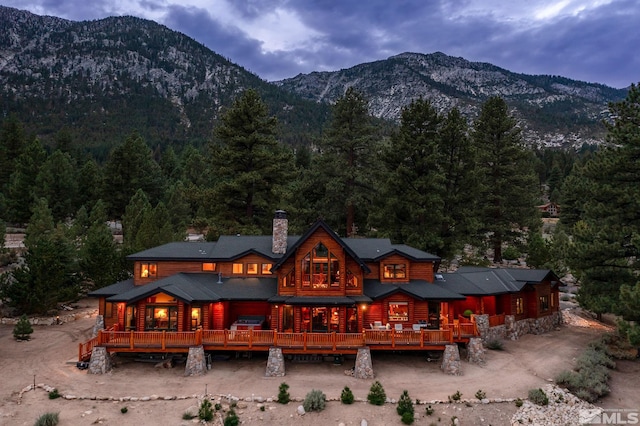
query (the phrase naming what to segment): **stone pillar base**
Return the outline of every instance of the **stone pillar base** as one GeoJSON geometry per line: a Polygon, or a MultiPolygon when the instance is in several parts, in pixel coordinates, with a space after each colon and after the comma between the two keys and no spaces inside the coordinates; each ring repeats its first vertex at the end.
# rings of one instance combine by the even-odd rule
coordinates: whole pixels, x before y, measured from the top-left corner
{"type": "Polygon", "coordinates": [[[480,338],[470,338],[469,342],[467,346],[468,358],[468,362],[483,365],[486,363],[485,356],[485,350],[483,346],[482,339],[480,338]]]}
{"type": "Polygon", "coordinates": [[[373,370],[371,356],[369,347],[364,348],[359,348],[357,354],[354,371],[354,377],[360,379],[370,379],[374,378],[374,374],[373,370]]]}
{"type": "Polygon", "coordinates": [[[441,368],[445,374],[454,375],[462,375],[461,366],[460,355],[459,350],[457,344],[445,345],[445,348],[441,368]]]}
{"type": "Polygon", "coordinates": [[[285,376],[285,364],[281,348],[275,347],[270,347],[269,352],[265,375],[267,377],[281,377],[285,376]]]}
{"type": "Polygon", "coordinates": [[[190,347],[189,350],[185,368],[185,376],[202,376],[206,374],[207,369],[204,350],[203,346],[196,347],[190,347]]]}
{"type": "Polygon", "coordinates": [[[98,346],[93,348],[91,357],[88,368],[88,374],[105,374],[111,371],[113,366],[112,360],[110,355],[105,347],[98,346]]]}

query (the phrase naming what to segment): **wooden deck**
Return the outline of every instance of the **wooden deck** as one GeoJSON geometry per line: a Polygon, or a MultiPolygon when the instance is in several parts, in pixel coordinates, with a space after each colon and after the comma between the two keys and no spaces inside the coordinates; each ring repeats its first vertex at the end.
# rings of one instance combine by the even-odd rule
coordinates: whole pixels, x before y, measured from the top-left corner
{"type": "Polygon", "coordinates": [[[343,354],[356,353],[358,348],[368,346],[372,350],[444,350],[445,345],[460,342],[468,342],[469,338],[478,335],[475,323],[461,324],[438,330],[366,330],[361,333],[309,333],[278,332],[271,330],[200,330],[193,332],[181,332],[149,331],[145,332],[129,331],[101,330],[98,336],[86,342],[79,344],[79,361],[88,361],[95,346],[105,346],[109,352],[156,352],[160,353],[177,352],[188,352],[189,347],[203,346],[206,351],[267,351],[271,347],[280,347],[284,353],[343,354]]]}

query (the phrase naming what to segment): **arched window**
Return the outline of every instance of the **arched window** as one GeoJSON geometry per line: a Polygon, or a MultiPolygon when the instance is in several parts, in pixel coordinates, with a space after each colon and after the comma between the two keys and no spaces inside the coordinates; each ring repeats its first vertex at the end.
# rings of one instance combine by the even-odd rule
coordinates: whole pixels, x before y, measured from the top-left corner
{"type": "Polygon", "coordinates": [[[324,244],[320,242],[302,260],[302,266],[303,286],[317,289],[321,289],[340,286],[339,271],[340,267],[338,258],[332,253],[328,249],[324,244]]]}

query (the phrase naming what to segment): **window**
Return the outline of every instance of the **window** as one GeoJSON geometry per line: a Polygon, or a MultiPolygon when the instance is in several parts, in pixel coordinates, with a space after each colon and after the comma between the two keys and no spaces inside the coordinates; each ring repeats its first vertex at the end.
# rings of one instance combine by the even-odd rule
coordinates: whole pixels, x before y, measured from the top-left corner
{"type": "Polygon", "coordinates": [[[233,274],[242,274],[243,272],[243,264],[241,263],[233,263],[232,270],[233,274]]]}
{"type": "Polygon", "coordinates": [[[157,265],[154,263],[143,263],[142,262],[141,267],[140,277],[145,278],[156,277],[157,273],[157,265]]]}
{"type": "Polygon", "coordinates": [[[549,310],[549,296],[547,295],[543,296],[540,296],[539,299],[539,310],[542,312],[549,310]]]}
{"type": "Polygon", "coordinates": [[[406,264],[385,264],[383,270],[383,277],[386,279],[406,279],[406,264]]]}
{"type": "Polygon", "coordinates": [[[292,269],[289,273],[284,276],[282,281],[283,287],[295,287],[295,269],[292,269]]]}
{"type": "Polygon", "coordinates": [[[147,305],[145,317],[145,330],[169,330],[173,331],[177,330],[177,306],[157,305],[147,305]]]}
{"type": "Polygon", "coordinates": [[[191,330],[196,330],[201,327],[202,311],[201,307],[192,307],[191,310],[191,330]]]}
{"type": "Polygon", "coordinates": [[[358,278],[349,270],[347,270],[346,285],[347,288],[357,288],[358,286],[358,278]]]}
{"type": "Polygon", "coordinates": [[[331,287],[340,287],[339,273],[340,265],[338,258],[332,253],[328,249],[324,244],[320,242],[302,260],[302,277],[304,287],[311,287],[315,289],[325,289],[331,287]]]}
{"type": "Polygon", "coordinates": [[[408,321],[408,302],[389,302],[389,321],[408,321]]]}
{"type": "Polygon", "coordinates": [[[516,298],[516,314],[519,315],[523,314],[524,312],[524,307],[523,298],[519,297],[520,298],[516,298]]]}
{"type": "Polygon", "coordinates": [[[258,264],[256,263],[248,263],[247,266],[247,274],[254,275],[258,274],[258,264]]]}
{"type": "Polygon", "coordinates": [[[216,263],[203,263],[202,266],[202,271],[215,271],[216,267],[216,263]]]}
{"type": "Polygon", "coordinates": [[[271,274],[271,272],[272,264],[267,263],[263,263],[261,266],[261,273],[264,274],[271,274]]]}

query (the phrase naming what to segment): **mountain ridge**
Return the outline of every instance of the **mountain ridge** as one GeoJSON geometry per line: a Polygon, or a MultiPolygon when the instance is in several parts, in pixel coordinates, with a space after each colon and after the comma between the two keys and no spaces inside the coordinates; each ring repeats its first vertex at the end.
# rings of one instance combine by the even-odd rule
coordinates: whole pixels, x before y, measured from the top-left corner
{"type": "Polygon", "coordinates": [[[71,129],[74,138],[93,148],[98,157],[106,155],[109,147],[123,140],[128,132],[138,131],[154,145],[202,144],[210,139],[212,129],[221,113],[241,91],[251,87],[258,90],[273,114],[278,117],[283,141],[290,144],[310,144],[319,137],[330,115],[330,105],[353,85],[369,99],[372,116],[397,123],[403,107],[419,97],[428,98],[441,112],[456,107],[472,121],[484,100],[495,95],[504,97],[521,124],[527,144],[561,147],[603,142],[605,130],[600,121],[608,118],[607,103],[623,99],[627,91],[592,83],[580,82],[557,76],[534,76],[514,73],[488,63],[476,62],[438,52],[427,54],[407,52],[337,71],[313,72],[274,82],[268,82],[209,49],[197,40],[150,20],[130,16],[112,17],[90,21],[71,21],[55,17],[41,16],[17,9],[0,6],[0,22],[6,30],[0,36],[0,114],[16,113],[30,131],[49,142],[61,128],[71,129]]]}

